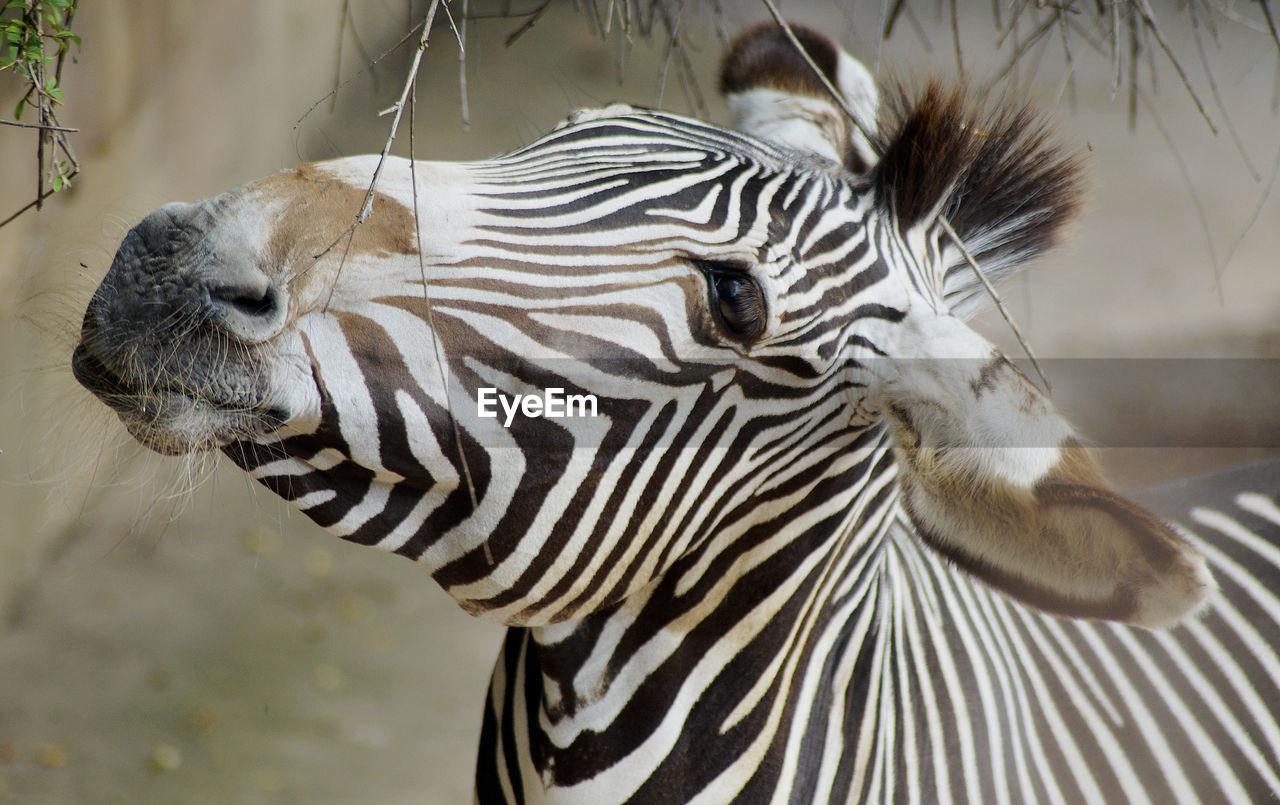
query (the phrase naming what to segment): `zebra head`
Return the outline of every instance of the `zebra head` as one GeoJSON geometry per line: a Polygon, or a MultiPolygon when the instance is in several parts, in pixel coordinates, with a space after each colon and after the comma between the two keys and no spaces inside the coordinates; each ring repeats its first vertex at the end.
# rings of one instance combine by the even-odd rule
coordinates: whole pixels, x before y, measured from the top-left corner
{"type": "Polygon", "coordinates": [[[113,408],[140,442],[164,454],[216,448],[334,534],[416,558],[468,611],[515,625],[549,624],[603,610],[677,573],[685,590],[825,523],[827,536],[841,533],[900,493],[922,540],[977,577],[1049,612],[1154,625],[1169,624],[1203,601],[1213,586],[1200,556],[1166,525],[1108,489],[1069,427],[1007,359],[962,321],[981,307],[982,287],[944,230],[948,223],[994,281],[1049,246],[1077,203],[1077,169],[1022,110],[976,113],[963,94],[932,86],[912,102],[898,96],[875,135],[866,137],[879,97],[867,71],[816,34],[804,34],[807,48],[855,109],[851,122],[778,35],[756,28],[735,45],[723,79],[740,132],[657,111],[618,106],[582,112],[525,148],[488,161],[458,164],[386,160],[368,218],[353,229],[377,158],[347,158],[285,170],[206,201],[162,206],[129,232],[89,306],[72,364],[79,380],[113,408]]]}

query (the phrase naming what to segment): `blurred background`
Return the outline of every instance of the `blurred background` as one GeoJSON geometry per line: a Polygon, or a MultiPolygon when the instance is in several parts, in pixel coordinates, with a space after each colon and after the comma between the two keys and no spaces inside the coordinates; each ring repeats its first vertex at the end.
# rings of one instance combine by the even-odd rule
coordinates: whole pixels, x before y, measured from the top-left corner
{"type": "MultiPolygon", "coordinates": [[[[127,229],[163,202],[202,198],[299,162],[380,150],[390,121],[377,116],[401,92],[413,41],[366,69],[425,15],[426,3],[385,2],[100,0],[78,9],[73,24],[84,46],[66,66],[61,114],[83,168],[72,188],[0,229],[0,803],[468,802],[482,700],[502,629],[470,620],[409,561],[342,544],[216,458],[163,459],[134,446],[113,416],[72,381],[68,363],[84,306],[127,229]]],[[[948,3],[883,4],[897,11],[888,41],[881,4],[789,0],[783,13],[833,36],[885,78],[958,77],[979,87],[1023,54],[993,94],[1028,96],[1053,115],[1062,143],[1086,157],[1090,200],[1065,247],[1002,291],[1047,370],[1059,405],[1099,444],[1117,482],[1129,488],[1259,458],[1279,447],[1280,203],[1270,191],[1280,159],[1277,47],[1263,21],[1209,14],[1192,21],[1171,4],[1154,3],[1162,37],[1129,18],[1141,46],[1134,61],[1127,37],[1114,64],[1105,39],[1090,41],[1032,3],[971,4],[955,14],[948,3]],[[1175,52],[1218,134],[1213,134],[1162,49],[1175,52]],[[1136,121],[1130,132],[1128,75],[1139,66],[1136,121]]],[[[480,159],[525,144],[576,108],[625,101],[725,120],[714,79],[725,36],[769,16],[760,2],[454,2],[457,36],[439,12],[419,80],[414,146],[419,159],[480,159]]],[[[35,134],[0,125],[0,218],[35,197],[35,134]]],[[[6,117],[21,94],[10,73],[0,74],[0,117],[6,117]]],[[[1019,348],[998,317],[987,316],[982,329],[1014,355],[1019,348]]],[[[409,153],[407,122],[394,151],[409,153]]]]}

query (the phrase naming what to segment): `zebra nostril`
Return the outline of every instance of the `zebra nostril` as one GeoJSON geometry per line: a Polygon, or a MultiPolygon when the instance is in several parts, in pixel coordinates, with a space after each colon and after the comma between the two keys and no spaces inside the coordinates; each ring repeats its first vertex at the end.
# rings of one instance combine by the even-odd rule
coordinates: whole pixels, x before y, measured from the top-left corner
{"type": "Polygon", "coordinates": [[[246,316],[253,318],[262,317],[272,317],[279,305],[278,293],[274,287],[268,286],[261,291],[251,290],[232,289],[224,294],[216,292],[212,294],[213,299],[222,303],[246,316]]]}
{"type": "Polygon", "coordinates": [[[253,342],[265,340],[276,334],[284,322],[286,303],[281,290],[273,284],[263,275],[246,281],[209,286],[209,299],[220,326],[241,340],[253,342]]]}

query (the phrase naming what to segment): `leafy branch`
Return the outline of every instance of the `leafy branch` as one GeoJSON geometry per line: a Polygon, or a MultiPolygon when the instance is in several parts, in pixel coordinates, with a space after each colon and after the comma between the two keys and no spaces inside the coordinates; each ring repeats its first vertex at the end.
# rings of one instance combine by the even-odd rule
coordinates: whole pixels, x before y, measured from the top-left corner
{"type": "Polygon", "coordinates": [[[80,49],[81,39],[70,30],[77,0],[11,0],[0,13],[0,73],[9,70],[26,87],[13,111],[13,121],[0,119],[0,125],[37,130],[37,186],[35,199],[0,222],[0,228],[33,207],[40,209],[45,198],[70,186],[70,181],[79,171],[79,165],[66,135],[77,130],[60,125],[55,108],[66,98],[60,82],[66,58],[73,48],[80,49]],[[22,122],[22,115],[32,109],[36,117],[35,122],[22,122]]]}

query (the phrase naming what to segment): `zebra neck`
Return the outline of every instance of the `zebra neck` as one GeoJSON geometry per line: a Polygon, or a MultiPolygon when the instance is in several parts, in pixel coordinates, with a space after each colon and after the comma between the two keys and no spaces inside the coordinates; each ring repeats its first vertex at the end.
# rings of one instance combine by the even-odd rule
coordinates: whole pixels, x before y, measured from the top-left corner
{"type": "MultiPolygon", "coordinates": [[[[707,784],[706,773],[733,774],[744,763],[755,773],[759,751],[785,754],[791,731],[804,730],[801,700],[811,674],[825,675],[848,645],[842,637],[849,615],[843,602],[864,599],[869,567],[878,563],[897,498],[892,459],[882,436],[874,432],[839,472],[828,472],[781,521],[764,522],[725,547],[712,541],[685,557],[652,586],[605,611],[571,623],[511,632],[496,670],[486,722],[511,720],[512,735],[528,730],[528,748],[488,746],[495,754],[522,755],[519,766],[536,770],[543,787],[592,785],[592,778],[614,779],[619,763],[644,779],[687,779],[692,794],[707,784]],[[674,776],[658,766],[692,763],[674,776]],[[700,745],[716,757],[701,757],[700,745]]],[[[653,800],[638,790],[636,801],[665,801],[673,792],[656,792],[653,800]]]]}

